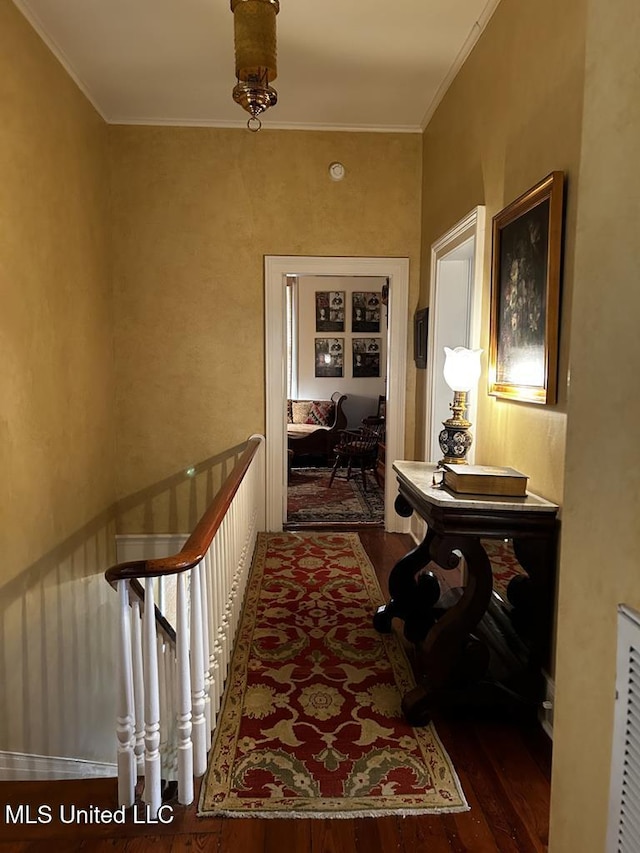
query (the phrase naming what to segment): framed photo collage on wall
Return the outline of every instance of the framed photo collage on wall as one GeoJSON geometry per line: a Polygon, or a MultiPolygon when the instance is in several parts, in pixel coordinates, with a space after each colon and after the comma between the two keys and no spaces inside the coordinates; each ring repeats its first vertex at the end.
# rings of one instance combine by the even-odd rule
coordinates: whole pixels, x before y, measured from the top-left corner
{"type": "Polygon", "coordinates": [[[382,338],[370,336],[381,332],[382,292],[354,291],[351,296],[351,304],[347,305],[345,291],[317,291],[315,295],[315,333],[336,333],[336,337],[324,336],[315,338],[315,374],[316,378],[344,377],[346,348],[348,347],[351,355],[351,373],[353,378],[380,377],[381,366],[382,338]],[[346,320],[347,309],[350,309],[350,328],[349,332],[346,320]],[[348,334],[351,344],[345,339],[348,334]]]}

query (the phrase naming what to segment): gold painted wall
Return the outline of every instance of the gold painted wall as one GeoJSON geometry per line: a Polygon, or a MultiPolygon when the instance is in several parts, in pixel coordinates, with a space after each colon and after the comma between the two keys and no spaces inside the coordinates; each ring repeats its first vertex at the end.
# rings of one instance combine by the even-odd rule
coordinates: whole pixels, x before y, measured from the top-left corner
{"type": "Polygon", "coordinates": [[[640,611],[640,447],[637,440],[640,404],[637,392],[640,361],[638,262],[638,235],[640,231],[640,53],[640,7],[636,0],[588,0],[587,62],[576,249],[576,283],[572,313],[571,386],[568,413],[566,480],[560,576],[556,699],[550,849],[554,853],[601,853],[605,849],[616,660],[616,611],[621,601],[640,611]]]}
{"type": "Polygon", "coordinates": [[[0,583],[14,576],[113,502],[113,378],[108,239],[108,173],[106,155],[106,126],[10,1],[2,0],[0,7],[0,102],[2,106],[0,209],[0,266],[2,350],[2,405],[0,409],[0,466],[4,486],[0,490],[1,544],[0,583]]]}
{"type": "Polygon", "coordinates": [[[109,610],[115,599],[101,575],[114,556],[112,505],[115,500],[112,323],[108,240],[109,200],[106,126],[10,1],[0,0],[0,164],[0,471],[0,749],[99,759],[113,758],[113,728],[104,728],[105,740],[90,729],[91,722],[113,720],[113,700],[99,694],[99,657],[110,672],[113,665],[109,610]]]}
{"type": "MultiPolygon", "coordinates": [[[[409,256],[411,262],[410,311],[417,302],[419,269],[421,136],[416,134],[368,134],[263,130],[257,135],[238,129],[113,127],[109,129],[114,220],[114,272],[118,437],[118,494],[124,498],[264,430],[264,300],[263,261],[265,254],[409,256]],[[326,170],[334,159],[345,163],[346,178],[333,183],[326,170]]],[[[149,517],[144,524],[122,512],[119,522],[119,532],[163,532],[162,524],[149,517]]],[[[407,416],[408,454],[413,453],[413,413],[411,404],[407,416]]],[[[412,367],[407,376],[408,400],[413,401],[415,373],[412,367]]]]}
{"type": "MultiPolygon", "coordinates": [[[[424,132],[421,288],[420,306],[429,304],[430,245],[477,205],[486,205],[487,229],[484,250],[484,280],[482,318],[483,373],[478,387],[479,405],[475,429],[477,463],[510,465],[530,475],[529,488],[556,502],[562,501],[567,397],[567,374],[571,296],[574,284],[574,262],[584,60],[585,0],[541,0],[535,3],[503,0],[424,132]],[[553,170],[563,170],[567,177],[567,201],[558,405],[545,407],[501,401],[488,396],[486,370],[489,333],[491,218],[501,209],[553,170]]],[[[417,389],[416,448],[424,447],[424,389],[421,375],[417,389]]]]}

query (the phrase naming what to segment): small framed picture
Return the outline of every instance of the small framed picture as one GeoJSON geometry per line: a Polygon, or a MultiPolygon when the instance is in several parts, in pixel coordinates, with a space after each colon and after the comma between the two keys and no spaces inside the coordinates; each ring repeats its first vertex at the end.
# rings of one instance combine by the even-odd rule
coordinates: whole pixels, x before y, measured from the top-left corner
{"type": "Polygon", "coordinates": [[[427,364],[427,347],[428,325],[428,317],[429,309],[426,308],[416,311],[414,319],[414,359],[416,367],[420,369],[425,369],[427,364]]]}
{"type": "Polygon", "coordinates": [[[382,298],[381,292],[356,292],[354,291],[352,295],[352,332],[380,332],[380,322],[382,298]]]}
{"type": "Polygon", "coordinates": [[[359,338],[353,340],[352,345],[353,353],[353,378],[380,377],[381,338],[359,338]]]}
{"type": "Polygon", "coordinates": [[[315,338],[315,378],[332,377],[342,378],[344,374],[344,338],[315,338]]]}
{"type": "Polygon", "coordinates": [[[316,332],[328,332],[330,331],[345,332],[345,292],[335,291],[328,292],[323,291],[315,293],[316,315],[316,332]]]}

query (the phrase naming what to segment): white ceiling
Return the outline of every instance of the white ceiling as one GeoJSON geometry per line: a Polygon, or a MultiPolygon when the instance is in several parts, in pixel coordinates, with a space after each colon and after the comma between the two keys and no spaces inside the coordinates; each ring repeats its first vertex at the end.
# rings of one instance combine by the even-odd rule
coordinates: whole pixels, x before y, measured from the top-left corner
{"type": "MultiPolygon", "coordinates": [[[[278,43],[278,104],[263,115],[264,127],[418,131],[424,127],[500,0],[281,0],[277,21],[278,43]]],[[[243,126],[248,116],[230,97],[234,85],[233,18],[228,0],[13,0],[103,116],[109,123],[243,126]]]]}

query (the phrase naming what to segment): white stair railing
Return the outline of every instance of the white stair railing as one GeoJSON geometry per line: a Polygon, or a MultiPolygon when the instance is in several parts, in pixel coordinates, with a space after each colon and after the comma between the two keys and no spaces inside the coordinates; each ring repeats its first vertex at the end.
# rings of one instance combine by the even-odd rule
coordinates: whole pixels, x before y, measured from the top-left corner
{"type": "Polygon", "coordinates": [[[204,775],[213,732],[215,728],[257,535],[264,527],[265,464],[263,436],[251,436],[239,461],[178,555],[167,558],[123,563],[108,570],[106,577],[119,593],[119,662],[117,726],[118,758],[118,797],[120,806],[130,807],[135,803],[137,777],[144,775],[143,799],[151,815],[156,815],[162,803],[162,782],[177,780],[178,802],[189,805],[194,799],[194,779],[204,775]],[[154,579],[176,573],[177,597],[175,631],[155,606],[154,579]]]}

